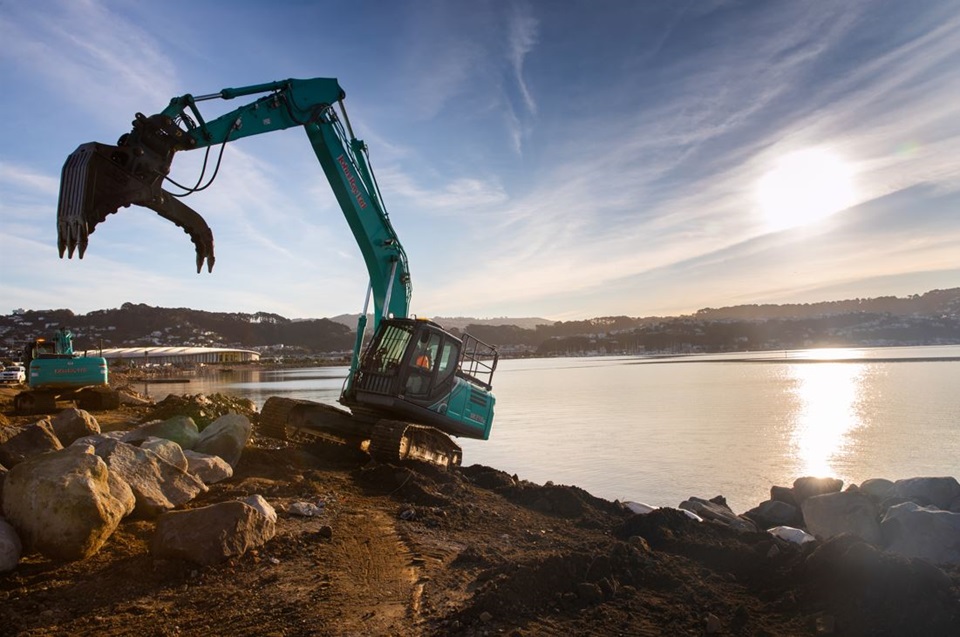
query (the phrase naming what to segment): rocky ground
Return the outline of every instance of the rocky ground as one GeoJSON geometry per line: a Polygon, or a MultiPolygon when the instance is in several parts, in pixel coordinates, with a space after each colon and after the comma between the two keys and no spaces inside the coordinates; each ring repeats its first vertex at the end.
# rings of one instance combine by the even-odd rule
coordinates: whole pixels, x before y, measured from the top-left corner
{"type": "MultiPolygon", "coordinates": [[[[476,465],[446,472],[422,465],[373,465],[356,451],[291,445],[253,435],[231,480],[219,483],[186,506],[195,507],[259,493],[279,511],[276,536],[260,549],[211,567],[151,557],[148,547],[156,522],[127,518],[98,553],[82,561],[60,563],[28,553],[14,571],[0,574],[0,635],[559,635],[960,635],[960,571],[882,554],[850,536],[797,546],[763,533],[738,532],[712,522],[696,522],[674,509],[634,516],[617,503],[596,498],[576,487],[524,482],[495,469],[476,465]],[[311,503],[314,516],[295,515],[296,503],[311,503]]],[[[159,415],[154,404],[94,414],[103,430],[125,429],[159,415]]],[[[35,421],[11,414],[10,389],[0,390],[0,425],[35,421]]]]}

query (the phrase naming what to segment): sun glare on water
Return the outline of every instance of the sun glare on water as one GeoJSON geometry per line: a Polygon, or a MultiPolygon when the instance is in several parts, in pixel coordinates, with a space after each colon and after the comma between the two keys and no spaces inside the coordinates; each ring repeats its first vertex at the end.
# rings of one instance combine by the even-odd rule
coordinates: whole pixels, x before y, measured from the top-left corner
{"type": "Polygon", "coordinates": [[[781,158],[775,167],[762,177],[757,187],[757,199],[767,230],[778,231],[813,223],[851,206],[856,202],[852,167],[833,152],[821,149],[808,149],[789,154],[781,158]]]}

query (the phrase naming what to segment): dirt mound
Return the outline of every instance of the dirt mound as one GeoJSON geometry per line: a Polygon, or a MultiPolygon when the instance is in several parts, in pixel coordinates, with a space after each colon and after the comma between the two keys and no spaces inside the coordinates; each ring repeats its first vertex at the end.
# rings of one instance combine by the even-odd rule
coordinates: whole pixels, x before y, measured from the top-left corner
{"type": "Polygon", "coordinates": [[[169,395],[146,412],[146,419],[151,420],[165,420],[175,416],[189,416],[201,431],[214,420],[228,413],[238,413],[246,416],[255,423],[258,416],[256,405],[248,399],[216,393],[209,395],[200,394],[192,395],[169,395]]]}

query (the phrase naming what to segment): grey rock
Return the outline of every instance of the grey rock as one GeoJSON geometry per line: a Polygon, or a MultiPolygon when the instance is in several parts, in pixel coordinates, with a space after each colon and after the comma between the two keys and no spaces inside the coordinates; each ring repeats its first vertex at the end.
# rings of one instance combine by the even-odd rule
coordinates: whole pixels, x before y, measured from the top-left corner
{"type": "Polygon", "coordinates": [[[795,506],[782,501],[774,500],[768,500],[743,514],[743,517],[750,519],[761,529],[769,529],[773,527],[784,526],[797,527],[802,525],[802,516],[799,509],[795,506]]]}
{"type": "Polygon", "coordinates": [[[252,424],[246,416],[239,414],[227,414],[220,417],[203,430],[193,450],[202,453],[219,456],[229,463],[235,469],[252,431],[252,424]]]}
{"type": "Polygon", "coordinates": [[[679,508],[693,513],[705,520],[712,520],[720,522],[736,530],[750,532],[758,530],[755,523],[750,520],[738,516],[725,505],[699,498],[693,497],[679,504],[679,508]]]}
{"type": "Polygon", "coordinates": [[[146,518],[151,518],[190,501],[208,489],[198,478],[167,462],[152,452],[126,443],[110,439],[102,442],[96,446],[96,454],[105,461],[111,472],[115,473],[129,485],[136,499],[135,516],[146,518]]]}
{"type": "Polygon", "coordinates": [[[866,496],[858,492],[849,491],[827,493],[823,495],[809,497],[803,501],[801,508],[807,531],[821,539],[828,538],[847,533],[852,534],[871,544],[880,545],[882,541],[878,519],[878,510],[876,505],[866,496]]]}
{"type": "Polygon", "coordinates": [[[16,531],[5,519],[0,518],[0,573],[10,571],[16,568],[22,554],[22,544],[16,531]]]}
{"type": "Polygon", "coordinates": [[[785,503],[799,508],[799,504],[796,498],[792,487],[772,486],[771,489],[771,500],[785,503]]]}
{"type": "Polygon", "coordinates": [[[23,461],[11,469],[5,482],[3,498],[3,513],[16,530],[25,546],[53,559],[72,560],[82,559],[97,552],[114,531],[128,508],[128,501],[124,502],[122,482],[111,481],[109,470],[103,460],[91,453],[89,448],[72,447],[65,450],[40,455],[23,461]]]}
{"type": "Polygon", "coordinates": [[[199,438],[199,431],[193,419],[187,416],[175,416],[166,420],[146,423],[128,432],[122,438],[123,442],[138,444],[150,437],[155,437],[175,441],[183,450],[193,449],[199,438]]]}
{"type": "Polygon", "coordinates": [[[62,449],[63,446],[57,437],[49,419],[44,419],[32,424],[16,429],[7,440],[0,445],[0,463],[10,468],[27,459],[42,454],[62,449]]]}
{"type": "Polygon", "coordinates": [[[144,440],[140,445],[141,449],[148,450],[154,453],[164,460],[184,471],[188,471],[189,463],[180,445],[173,441],[161,438],[151,437],[144,440]]]}
{"type": "Polygon", "coordinates": [[[155,557],[182,559],[204,565],[218,563],[263,545],[275,535],[275,523],[254,507],[239,501],[229,501],[199,508],[165,513],[158,518],[156,531],[151,542],[151,552],[155,557]]]}
{"type": "Polygon", "coordinates": [[[802,477],[794,480],[793,491],[797,503],[802,506],[803,502],[808,498],[825,494],[839,492],[843,485],[843,480],[834,478],[806,477],[802,477]]]}
{"type": "MultiPolygon", "coordinates": [[[[953,500],[947,509],[948,511],[956,513],[960,513],[960,496],[959,496],[953,500]]],[[[2,475],[0,475],[0,486],[2,486],[2,475]]]]}
{"type": "Polygon", "coordinates": [[[100,427],[95,417],[83,409],[70,408],[62,411],[51,419],[51,424],[56,436],[64,447],[69,446],[76,440],[86,436],[100,434],[100,427]]]}
{"type": "Polygon", "coordinates": [[[928,507],[923,507],[910,501],[890,508],[881,522],[881,528],[887,551],[912,558],[919,558],[937,564],[945,564],[960,565],[960,514],[928,507]]]}
{"type": "Polygon", "coordinates": [[[259,495],[252,495],[240,500],[243,502],[255,508],[266,518],[275,524],[278,517],[276,511],[273,506],[268,503],[266,499],[259,495]]]}
{"type": "Polygon", "coordinates": [[[894,483],[890,480],[879,478],[865,480],[860,486],[860,490],[875,502],[878,503],[882,502],[891,496],[893,492],[894,483]]]}
{"type": "Polygon", "coordinates": [[[960,484],[954,477],[916,477],[908,479],[898,480],[894,483],[893,496],[905,498],[922,505],[930,504],[939,509],[948,510],[954,500],[960,496],[960,484]]]}
{"type": "Polygon", "coordinates": [[[218,483],[233,476],[233,468],[223,459],[218,456],[209,455],[190,450],[184,450],[183,452],[188,463],[187,471],[198,478],[207,485],[218,483]]]}
{"type": "Polygon", "coordinates": [[[126,433],[122,431],[113,431],[111,432],[102,432],[98,434],[93,434],[84,436],[73,441],[70,446],[83,446],[87,445],[95,447],[103,441],[110,440],[121,440],[126,433]]]}

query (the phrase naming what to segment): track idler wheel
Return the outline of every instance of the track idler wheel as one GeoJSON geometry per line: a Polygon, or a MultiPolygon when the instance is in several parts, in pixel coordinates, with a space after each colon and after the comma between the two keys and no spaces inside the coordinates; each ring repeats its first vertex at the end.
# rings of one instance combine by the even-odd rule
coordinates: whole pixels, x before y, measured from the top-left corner
{"type": "Polygon", "coordinates": [[[258,430],[262,435],[286,442],[291,439],[287,434],[287,424],[291,411],[303,401],[277,397],[269,397],[265,403],[259,417],[258,430]]]}

